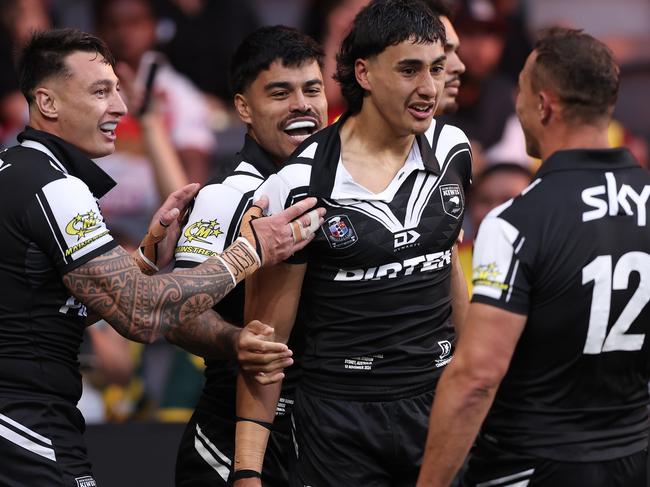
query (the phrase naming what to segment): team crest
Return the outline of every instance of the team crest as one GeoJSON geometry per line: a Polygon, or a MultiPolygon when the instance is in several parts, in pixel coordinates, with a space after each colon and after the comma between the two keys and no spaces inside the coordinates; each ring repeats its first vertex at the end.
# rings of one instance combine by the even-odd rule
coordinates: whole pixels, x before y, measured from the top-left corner
{"type": "Polygon", "coordinates": [[[339,215],[330,218],[326,221],[325,225],[321,228],[325,234],[330,245],[334,249],[342,249],[350,246],[357,242],[358,237],[347,215],[339,215]]]}
{"type": "Polygon", "coordinates": [[[186,239],[186,242],[191,242],[195,240],[199,242],[212,245],[212,242],[205,240],[213,236],[215,237],[223,233],[220,228],[220,224],[217,220],[203,221],[205,220],[200,220],[194,223],[193,223],[186,228],[183,234],[186,239]]]}
{"type": "Polygon", "coordinates": [[[96,487],[97,485],[93,477],[91,476],[82,476],[84,477],[79,477],[75,478],[76,483],[78,487],[96,487]]]}
{"type": "Polygon", "coordinates": [[[459,219],[463,213],[464,205],[463,194],[459,185],[457,184],[440,185],[440,193],[444,212],[456,219],[459,219]]]}
{"type": "Polygon", "coordinates": [[[65,230],[67,234],[77,236],[77,240],[80,240],[88,234],[93,232],[101,228],[102,219],[100,215],[91,210],[86,213],[75,216],[66,226],[65,230]]]}

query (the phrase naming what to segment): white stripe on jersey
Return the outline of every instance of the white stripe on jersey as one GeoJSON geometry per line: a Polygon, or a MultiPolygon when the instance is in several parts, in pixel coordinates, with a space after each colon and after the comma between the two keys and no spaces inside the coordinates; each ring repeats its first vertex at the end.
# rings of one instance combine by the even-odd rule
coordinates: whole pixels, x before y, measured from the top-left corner
{"type": "Polygon", "coordinates": [[[57,170],[67,174],[67,170],[65,168],[49,149],[44,145],[38,142],[31,140],[24,140],[21,144],[21,146],[30,148],[38,150],[44,153],[50,157],[51,161],[51,165],[57,170]]]}
{"type": "Polygon", "coordinates": [[[194,444],[196,450],[199,454],[219,475],[224,481],[227,481],[230,471],[231,460],[212,443],[202,432],[198,424],[197,423],[196,428],[197,433],[194,444]],[[208,448],[201,442],[202,438],[208,448]]]}
{"type": "Polygon", "coordinates": [[[34,441],[27,436],[29,436],[49,445],[53,445],[50,440],[4,415],[0,414],[0,437],[4,438],[18,446],[45,458],[56,462],[56,456],[53,448],[49,448],[34,441]],[[2,424],[4,422],[9,424],[27,434],[22,435],[2,424]]]}
{"type": "Polygon", "coordinates": [[[65,263],[67,259],[64,251],[55,232],[52,224],[38,194],[37,193],[36,198],[50,229],[52,233],[54,241],[56,241],[57,245],[61,252],[65,263]]]}
{"type": "Polygon", "coordinates": [[[318,144],[317,142],[314,142],[301,152],[297,157],[301,158],[314,159],[316,150],[317,150],[318,144]]]}
{"type": "Polygon", "coordinates": [[[269,196],[269,205],[266,214],[272,215],[280,212],[284,210],[287,199],[291,191],[297,188],[309,186],[311,173],[311,165],[296,163],[284,167],[277,173],[272,175],[255,191],[254,200],[256,201],[263,195],[269,196]]]}
{"type": "Polygon", "coordinates": [[[534,474],[535,468],[495,479],[489,481],[478,483],[475,487],[505,486],[514,487],[524,487],[528,485],[530,478],[534,474]],[[524,477],[530,477],[525,480],[518,480],[524,477]],[[507,482],[511,481],[519,481],[513,484],[507,482]]]}
{"type": "Polygon", "coordinates": [[[261,178],[263,178],[262,174],[255,168],[255,166],[249,163],[245,162],[242,161],[235,169],[236,172],[240,171],[242,172],[246,172],[257,175],[261,178]]]}
{"type": "MultiPolygon", "coordinates": [[[[502,219],[489,214],[482,222],[478,232],[473,253],[473,268],[472,279],[474,286],[474,294],[483,295],[497,300],[501,298],[504,290],[509,290],[506,298],[510,299],[512,286],[518,265],[516,257],[516,252],[513,246],[519,234],[518,230],[509,223],[502,219]],[[505,283],[512,266],[514,266],[511,282],[505,283]]],[[[517,245],[517,251],[521,250],[521,245],[517,245]]]]}

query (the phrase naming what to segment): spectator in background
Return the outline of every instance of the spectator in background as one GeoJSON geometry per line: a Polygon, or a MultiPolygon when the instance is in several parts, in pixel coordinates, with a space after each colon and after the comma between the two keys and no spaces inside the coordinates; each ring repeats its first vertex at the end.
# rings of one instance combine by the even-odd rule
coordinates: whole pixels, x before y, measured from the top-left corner
{"type": "Polygon", "coordinates": [[[462,127],[472,142],[474,155],[474,172],[480,171],[481,167],[492,162],[507,160],[527,165],[531,162],[526,153],[523,133],[515,115],[514,106],[515,83],[497,71],[505,47],[506,23],[490,0],[464,0],[460,5],[454,23],[461,42],[459,54],[466,66],[466,70],[462,78],[462,86],[457,99],[459,107],[457,113],[442,117],[445,122],[462,127]]]}
{"type": "Polygon", "coordinates": [[[521,193],[530,183],[533,173],[528,167],[513,163],[497,163],[489,166],[476,177],[469,193],[467,203],[468,225],[464,225],[466,229],[465,238],[459,248],[459,254],[461,265],[465,275],[470,296],[472,291],[472,250],[474,240],[483,219],[489,211],[521,193]]]}
{"type": "Polygon", "coordinates": [[[33,32],[44,30],[51,26],[51,21],[43,0],[0,0],[0,148],[6,147],[16,144],[16,135],[27,124],[28,116],[28,109],[24,98],[19,89],[14,67],[14,53],[19,51],[25,44],[33,32]]]}
{"type": "Polygon", "coordinates": [[[162,34],[167,42],[164,47],[164,51],[175,68],[188,77],[205,93],[217,98],[224,106],[231,107],[227,73],[230,59],[237,46],[246,36],[260,26],[256,12],[250,0],[220,0],[216,1],[198,0],[153,0],[162,21],[162,34]]]}
{"type": "MultiPolygon", "coordinates": [[[[119,126],[115,153],[98,163],[118,182],[117,190],[102,201],[102,209],[111,227],[123,237],[123,243],[136,243],[146,229],[147,221],[160,202],[178,183],[160,180],[155,177],[164,173],[156,173],[152,159],[147,153],[147,144],[140,121],[135,118],[136,112],[131,112],[119,126]]],[[[208,113],[200,92],[184,77],[163,61],[157,72],[153,87],[155,98],[159,102],[164,124],[190,181],[204,182],[210,172],[209,159],[215,144],[214,136],[208,126],[208,113]]],[[[141,68],[145,54],[156,47],[156,19],[149,0],[96,0],[95,5],[95,19],[98,35],[106,41],[118,61],[124,64],[118,72],[122,78],[130,71],[137,74],[137,79],[141,81],[146,77],[146,67],[141,68]]]]}

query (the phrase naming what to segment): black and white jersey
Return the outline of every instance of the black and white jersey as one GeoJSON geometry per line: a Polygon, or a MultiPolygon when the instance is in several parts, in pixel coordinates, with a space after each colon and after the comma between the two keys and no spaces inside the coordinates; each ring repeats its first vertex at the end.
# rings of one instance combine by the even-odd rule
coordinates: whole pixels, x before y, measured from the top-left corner
{"type": "Polygon", "coordinates": [[[639,166],[626,149],[559,151],[544,162],[532,184],[516,198],[493,210],[482,222],[475,245],[473,270],[474,302],[484,303],[527,316],[526,325],[483,430],[485,439],[521,452],[555,460],[596,461],[629,455],[647,447],[648,378],[650,359],[646,334],[650,326],[650,236],[647,210],[650,193],[650,174],[639,166]]]}
{"type": "MultiPolygon", "coordinates": [[[[203,262],[211,256],[219,254],[239,236],[239,229],[243,215],[252,204],[254,192],[265,179],[276,171],[277,167],[266,152],[247,134],[244,146],[231,163],[224,165],[216,177],[200,190],[195,200],[189,219],[182,232],[175,250],[176,267],[193,267],[203,262]]],[[[214,413],[216,409],[234,414],[235,380],[237,372],[235,364],[213,359],[206,359],[206,384],[197,408],[214,413]]],[[[213,308],[227,321],[240,327],[243,323],[244,285],[241,283],[213,308]]],[[[287,373],[287,388],[294,377],[294,373],[287,373]]]]}
{"type": "Polygon", "coordinates": [[[55,136],[29,128],[18,137],[22,144],[0,152],[0,284],[2,291],[0,298],[0,395],[34,393],[55,395],[77,403],[81,391],[77,357],[85,324],[86,308],[72,296],[62,282],[63,275],[110,249],[116,245],[104,223],[96,198],[103,196],[115,183],[104,172],[74,147],[55,136]]]}
{"type": "Polygon", "coordinates": [[[274,213],[307,196],[316,196],[327,211],[325,222],[303,256],[308,264],[301,297],[301,317],[295,326],[304,326],[307,341],[303,359],[304,387],[321,388],[323,393],[368,397],[373,394],[399,394],[424,387],[432,388],[436,377],[452,357],[454,334],[450,319],[450,278],[451,250],[462,224],[465,204],[465,192],[471,178],[471,151],[467,138],[457,127],[434,123],[425,134],[418,136],[403,166],[384,191],[375,194],[357,184],[342,164],[339,130],[346,117],[307,139],[292,156],[286,166],[262,185],[256,192],[270,197],[269,212],[274,213]]]}

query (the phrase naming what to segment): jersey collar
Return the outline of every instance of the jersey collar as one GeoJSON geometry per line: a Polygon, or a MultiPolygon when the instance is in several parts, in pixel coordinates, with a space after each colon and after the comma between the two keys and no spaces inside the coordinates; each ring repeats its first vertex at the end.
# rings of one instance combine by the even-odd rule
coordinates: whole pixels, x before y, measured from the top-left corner
{"type": "MultiPolygon", "coordinates": [[[[312,169],[311,187],[314,195],[327,198],[331,195],[335,182],[341,154],[341,144],[339,132],[341,127],[351,114],[347,111],[333,124],[320,132],[324,140],[319,141],[314,160],[319,161],[312,169]]],[[[429,137],[424,134],[417,134],[416,140],[422,160],[425,169],[435,175],[440,175],[440,166],[435,155],[435,143],[429,141],[429,137]]],[[[428,132],[434,133],[433,128],[436,123],[435,118],[428,132]]],[[[319,133],[312,137],[319,139],[319,133]]]]}
{"type": "Polygon", "coordinates": [[[279,168],[273,161],[270,155],[250,136],[246,133],[244,145],[238,154],[242,161],[252,164],[261,174],[265,178],[277,172],[279,168]]]}
{"type": "Polygon", "coordinates": [[[96,198],[100,198],[116,185],[115,181],[92,160],[82,153],[79,149],[53,134],[27,127],[19,134],[17,138],[19,142],[32,141],[42,145],[46,150],[41,151],[49,155],[54,157],[65,170],[69,174],[79,178],[86,184],[96,198]]]}
{"type": "Polygon", "coordinates": [[[577,149],[563,150],[555,152],[543,163],[535,176],[540,177],[550,172],[565,171],[580,169],[609,169],[639,166],[639,164],[631,153],[625,148],[613,148],[609,149],[577,149]]]}

